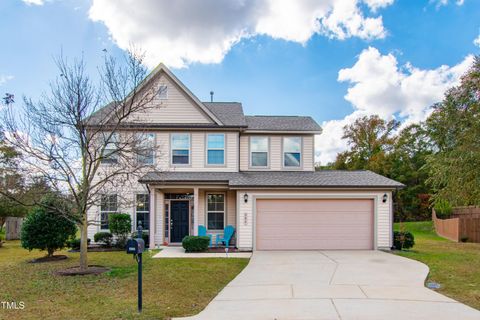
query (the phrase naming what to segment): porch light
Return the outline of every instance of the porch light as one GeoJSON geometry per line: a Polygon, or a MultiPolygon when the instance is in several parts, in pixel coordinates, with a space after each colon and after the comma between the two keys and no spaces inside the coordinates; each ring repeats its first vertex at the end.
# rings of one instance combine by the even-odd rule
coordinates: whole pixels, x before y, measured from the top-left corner
{"type": "Polygon", "coordinates": [[[387,194],[385,193],[382,198],[382,202],[385,203],[387,202],[387,198],[388,198],[387,194]]]}
{"type": "Polygon", "coordinates": [[[244,195],[244,202],[247,203],[248,201],[248,195],[246,192],[244,195]]]}

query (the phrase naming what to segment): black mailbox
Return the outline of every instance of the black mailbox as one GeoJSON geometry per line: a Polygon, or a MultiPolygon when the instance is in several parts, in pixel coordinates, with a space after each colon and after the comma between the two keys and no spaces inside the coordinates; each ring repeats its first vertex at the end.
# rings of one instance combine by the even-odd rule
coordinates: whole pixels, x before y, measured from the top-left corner
{"type": "Polygon", "coordinates": [[[127,253],[130,254],[139,254],[143,253],[145,247],[145,243],[143,239],[131,239],[127,241],[126,250],[127,253]]]}

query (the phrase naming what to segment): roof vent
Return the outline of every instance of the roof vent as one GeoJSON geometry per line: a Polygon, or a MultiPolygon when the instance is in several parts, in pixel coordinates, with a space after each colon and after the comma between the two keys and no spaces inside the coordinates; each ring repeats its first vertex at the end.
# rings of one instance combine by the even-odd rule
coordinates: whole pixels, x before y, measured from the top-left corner
{"type": "Polygon", "coordinates": [[[212,103],[213,101],[214,91],[210,91],[211,101],[212,103]]]}

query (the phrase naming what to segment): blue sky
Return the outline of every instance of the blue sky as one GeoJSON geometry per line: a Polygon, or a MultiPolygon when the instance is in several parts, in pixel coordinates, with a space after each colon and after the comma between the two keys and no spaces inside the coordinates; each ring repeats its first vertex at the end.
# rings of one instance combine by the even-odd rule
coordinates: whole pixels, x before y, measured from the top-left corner
{"type": "Polygon", "coordinates": [[[456,83],[471,61],[471,55],[480,53],[480,1],[472,0],[346,0],[297,1],[295,5],[287,0],[242,0],[226,2],[213,0],[195,1],[177,0],[173,6],[170,1],[134,0],[1,0],[0,10],[3,14],[0,23],[0,33],[3,43],[0,53],[0,94],[14,93],[18,104],[22,95],[36,98],[48,88],[48,83],[58,75],[52,60],[62,49],[65,56],[73,58],[83,54],[92,74],[101,62],[104,48],[111,54],[119,56],[128,43],[135,43],[147,51],[149,68],[161,61],[169,65],[177,76],[202,100],[208,100],[210,90],[215,91],[215,101],[242,101],[246,114],[265,114],[310,115],[322,125],[326,132],[316,139],[317,160],[325,163],[346,147],[341,138],[341,127],[361,115],[377,113],[387,118],[394,117],[409,122],[423,120],[428,114],[432,103],[440,99],[445,89],[456,83]]]}

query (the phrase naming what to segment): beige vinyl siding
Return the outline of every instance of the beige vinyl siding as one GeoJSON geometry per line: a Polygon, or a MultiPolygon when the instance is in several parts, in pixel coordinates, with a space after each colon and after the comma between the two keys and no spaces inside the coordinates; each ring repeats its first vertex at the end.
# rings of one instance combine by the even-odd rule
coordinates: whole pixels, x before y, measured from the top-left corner
{"type": "Polygon", "coordinates": [[[213,122],[205,112],[198,107],[193,100],[189,97],[175,84],[162,72],[156,79],[154,79],[151,85],[157,88],[161,85],[167,85],[168,89],[168,99],[160,99],[157,97],[152,101],[150,102],[151,107],[140,113],[135,114],[128,120],[135,122],[170,123],[175,123],[179,124],[184,123],[200,123],[204,124],[213,122]]]}
{"type": "MultiPolygon", "coordinates": [[[[270,170],[274,171],[289,170],[293,170],[314,171],[314,135],[302,135],[302,168],[284,168],[282,163],[283,159],[283,152],[282,148],[283,142],[282,142],[284,135],[268,135],[269,139],[269,164],[268,168],[258,168],[258,169],[250,167],[250,149],[249,145],[250,141],[250,136],[254,136],[248,134],[240,136],[240,171],[263,171],[270,170]]],[[[288,135],[292,137],[296,135],[288,135]]]]}
{"type": "MultiPolygon", "coordinates": [[[[206,136],[207,132],[190,132],[190,165],[171,165],[170,144],[170,137],[173,132],[161,131],[156,133],[156,142],[158,148],[156,156],[156,164],[157,170],[164,171],[201,171],[210,172],[214,171],[229,172],[234,172],[238,171],[238,132],[220,132],[225,134],[225,165],[212,166],[206,164],[206,136]]],[[[182,131],[174,131],[178,133],[182,131]]]]}
{"type": "Polygon", "coordinates": [[[225,220],[226,225],[231,225],[235,227],[236,227],[236,191],[230,190],[227,193],[226,202],[227,200],[227,207],[226,222],[225,220]]]}
{"type": "Polygon", "coordinates": [[[253,234],[254,236],[254,197],[261,197],[299,198],[303,197],[310,198],[326,198],[330,197],[335,198],[369,198],[375,200],[374,235],[375,242],[374,243],[376,249],[387,248],[391,248],[391,234],[392,228],[391,213],[391,197],[392,195],[390,191],[290,191],[266,190],[242,190],[237,193],[238,217],[239,223],[237,227],[238,242],[238,247],[243,250],[252,250],[254,247],[253,234]],[[244,193],[248,193],[249,197],[247,204],[244,202],[243,197],[244,193]],[[385,193],[389,196],[386,203],[382,203],[382,198],[385,193]]]}
{"type": "Polygon", "coordinates": [[[162,245],[164,241],[165,231],[164,233],[165,217],[165,206],[164,193],[161,191],[156,189],[152,189],[152,192],[155,192],[155,208],[154,206],[155,212],[153,210],[149,213],[154,215],[155,225],[155,245],[162,245]]]}
{"type": "Polygon", "coordinates": [[[206,213],[206,194],[205,190],[201,189],[199,191],[198,211],[198,217],[199,225],[207,226],[206,213]]]}

